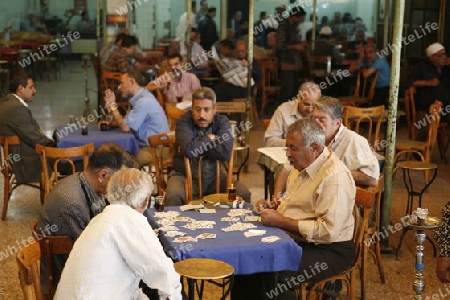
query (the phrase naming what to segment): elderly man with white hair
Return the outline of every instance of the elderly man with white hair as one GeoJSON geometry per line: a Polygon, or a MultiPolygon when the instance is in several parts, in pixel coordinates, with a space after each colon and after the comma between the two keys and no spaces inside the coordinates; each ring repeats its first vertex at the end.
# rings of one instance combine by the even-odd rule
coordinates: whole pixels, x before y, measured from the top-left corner
{"type": "MultiPolygon", "coordinates": [[[[423,119],[429,110],[429,106],[437,99],[444,103],[444,107],[441,119],[442,120],[450,124],[450,114],[446,113],[445,106],[450,105],[450,59],[446,54],[444,46],[438,43],[434,43],[427,47],[426,52],[428,59],[414,66],[407,78],[405,86],[407,88],[412,86],[416,87],[416,94],[414,98],[415,102],[417,120],[423,119]]],[[[417,137],[418,140],[425,140],[427,136],[428,128],[427,126],[423,126],[418,130],[417,137]]]]}
{"type": "Polygon", "coordinates": [[[141,279],[149,287],[157,290],[161,299],[182,299],[181,292],[180,276],[176,273],[172,261],[166,256],[160,243],[143,213],[147,207],[153,189],[153,185],[150,175],[136,169],[127,169],[116,172],[110,179],[107,190],[107,197],[111,203],[104,211],[92,220],[75,243],[64,269],[54,299],[148,299],[139,288],[138,284],[141,279]]]}

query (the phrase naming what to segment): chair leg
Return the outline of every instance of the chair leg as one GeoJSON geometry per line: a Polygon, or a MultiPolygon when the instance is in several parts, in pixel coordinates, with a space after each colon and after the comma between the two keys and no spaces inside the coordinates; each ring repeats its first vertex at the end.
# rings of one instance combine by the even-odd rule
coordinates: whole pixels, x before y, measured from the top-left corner
{"type": "Polygon", "coordinates": [[[380,241],[377,241],[374,246],[375,248],[373,255],[374,253],[374,259],[376,263],[380,276],[381,282],[383,283],[387,282],[385,280],[385,276],[384,271],[381,260],[381,252],[380,247],[381,249],[381,245],[380,241]]]}
{"type": "Polygon", "coordinates": [[[4,176],[4,200],[2,212],[1,220],[5,220],[9,202],[10,194],[11,196],[10,190],[11,186],[10,185],[10,181],[8,177],[6,176],[4,176]]]}

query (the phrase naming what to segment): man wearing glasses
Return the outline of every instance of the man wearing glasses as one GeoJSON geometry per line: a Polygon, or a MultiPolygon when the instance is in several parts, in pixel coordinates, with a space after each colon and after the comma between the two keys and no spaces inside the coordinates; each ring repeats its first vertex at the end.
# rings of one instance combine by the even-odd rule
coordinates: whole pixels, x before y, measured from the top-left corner
{"type": "Polygon", "coordinates": [[[265,133],[264,140],[266,147],[286,147],[286,135],[288,126],[297,120],[300,119],[310,118],[314,109],[315,101],[321,97],[321,91],[318,85],[313,82],[304,82],[299,90],[298,95],[294,100],[282,103],[275,112],[265,133]]]}
{"type": "MultiPolygon", "coordinates": [[[[438,43],[434,43],[427,47],[426,52],[428,59],[418,64],[412,69],[407,78],[405,86],[407,88],[412,86],[416,87],[416,93],[414,97],[415,103],[417,120],[421,120],[428,114],[430,105],[437,99],[443,102],[444,106],[442,110],[441,120],[450,124],[450,107],[448,106],[450,103],[450,58],[447,57],[444,46],[438,43]]],[[[428,126],[421,126],[417,132],[417,140],[426,140],[428,130],[428,126]]]]}

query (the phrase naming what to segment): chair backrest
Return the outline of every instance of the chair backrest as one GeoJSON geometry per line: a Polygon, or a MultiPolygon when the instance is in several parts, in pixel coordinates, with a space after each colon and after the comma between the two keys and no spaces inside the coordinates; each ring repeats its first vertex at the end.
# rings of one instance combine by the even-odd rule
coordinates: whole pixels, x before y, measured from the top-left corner
{"type": "Polygon", "coordinates": [[[363,98],[368,98],[372,101],[375,91],[375,86],[379,75],[379,71],[377,70],[370,76],[366,78],[364,78],[362,69],[360,69],[356,74],[356,84],[355,88],[354,97],[363,98]]]}
{"type": "Polygon", "coordinates": [[[331,73],[331,56],[310,55],[309,58],[310,67],[311,73],[315,76],[323,77],[326,75],[331,73]]]}
{"type": "Polygon", "coordinates": [[[361,123],[368,124],[367,135],[365,136],[371,145],[373,146],[379,138],[380,128],[383,121],[384,115],[384,105],[381,106],[365,108],[346,106],[344,108],[344,125],[348,128],[363,136],[362,128],[360,127],[361,123]]]}
{"type": "MultiPolygon", "coordinates": [[[[193,200],[193,178],[190,160],[186,157],[184,157],[184,161],[185,165],[186,173],[185,189],[186,193],[186,204],[193,200]]],[[[231,186],[233,178],[234,151],[235,147],[235,143],[233,143],[233,148],[229,159],[227,165],[228,165],[227,172],[227,187],[231,186]]],[[[203,192],[201,163],[203,159],[202,155],[199,159],[196,172],[197,171],[199,186],[199,198],[202,199],[203,197],[203,192]]],[[[221,161],[216,160],[216,176],[215,174],[216,182],[216,193],[220,193],[220,184],[221,178],[220,174],[221,166],[221,161]]]]}
{"type": "Polygon", "coordinates": [[[377,229],[380,223],[381,209],[381,197],[384,190],[384,178],[383,174],[381,174],[379,179],[378,180],[377,186],[371,187],[367,189],[374,194],[374,198],[375,204],[373,207],[375,210],[375,221],[373,226],[375,230],[377,229]]]}
{"type": "Polygon", "coordinates": [[[269,119],[263,119],[264,130],[265,129],[266,131],[269,125],[270,125],[270,121],[272,120],[269,119]]]}
{"type": "Polygon", "coordinates": [[[165,132],[155,135],[149,136],[148,138],[150,145],[155,166],[156,176],[159,192],[162,195],[166,187],[166,184],[164,178],[164,170],[166,170],[169,174],[169,170],[172,166],[172,162],[174,154],[175,135],[175,131],[168,131],[170,132],[165,132]],[[168,150],[169,154],[164,158],[164,152],[168,150]]]}
{"type": "Polygon", "coordinates": [[[409,139],[412,140],[416,140],[417,136],[417,130],[415,125],[413,124],[417,124],[416,112],[414,96],[416,92],[416,88],[412,85],[411,87],[405,90],[405,110],[407,122],[409,129],[409,139]]]}
{"type": "Polygon", "coordinates": [[[427,145],[427,149],[425,149],[425,159],[429,162],[430,155],[436,142],[437,135],[440,122],[441,114],[440,110],[441,110],[443,104],[440,100],[435,100],[435,102],[429,107],[430,123],[428,128],[427,145]]]}
{"type": "Polygon", "coordinates": [[[278,72],[279,66],[277,60],[273,59],[265,59],[261,61],[261,68],[262,74],[261,87],[263,93],[265,91],[265,87],[278,86],[278,72]]]}
{"type": "Polygon", "coordinates": [[[374,200],[374,193],[366,189],[360,188],[361,187],[356,187],[355,203],[355,207],[357,211],[355,221],[355,230],[353,240],[355,244],[356,250],[356,256],[354,257],[359,257],[361,249],[365,245],[362,245],[365,232],[368,225],[368,221],[374,200]],[[361,218],[358,218],[359,214],[359,211],[356,205],[357,204],[362,207],[362,211],[363,213],[361,218]]]}
{"type": "Polygon", "coordinates": [[[120,84],[122,73],[116,72],[111,72],[104,70],[102,70],[101,75],[102,88],[103,90],[108,89],[112,89],[110,90],[116,91],[118,87],[120,84]]]}
{"type": "Polygon", "coordinates": [[[53,255],[69,255],[73,247],[73,243],[72,239],[68,236],[51,236],[40,234],[36,230],[38,222],[37,220],[32,223],[32,232],[33,236],[38,243],[40,247],[40,251],[44,259],[46,267],[48,280],[48,291],[52,300],[55,292],[55,272],[53,263],[52,258],[53,255]]]}
{"type": "Polygon", "coordinates": [[[20,138],[17,136],[1,136],[0,134],[0,146],[1,162],[0,167],[6,181],[6,177],[9,182],[9,177],[12,173],[12,167],[10,161],[11,160],[11,156],[9,147],[12,146],[18,146],[20,143],[20,138]]]}
{"type": "Polygon", "coordinates": [[[19,270],[19,277],[20,283],[24,296],[24,300],[44,300],[45,298],[41,284],[39,268],[41,253],[39,244],[36,241],[22,248],[17,252],[16,256],[16,260],[19,270]]]}
{"type": "MultiPolygon", "coordinates": [[[[233,113],[246,113],[246,102],[244,101],[234,101],[230,102],[217,102],[216,105],[216,113],[224,113],[228,114],[233,113]]],[[[236,98],[239,99],[241,98],[236,98]]]]}
{"type": "Polygon", "coordinates": [[[176,124],[177,119],[186,113],[186,111],[184,110],[179,109],[174,106],[167,106],[166,109],[166,114],[168,121],[169,125],[169,129],[172,131],[175,130],[176,124]]]}
{"type": "Polygon", "coordinates": [[[145,57],[147,61],[148,64],[155,65],[161,63],[164,59],[164,53],[160,51],[145,51],[145,57]]]}
{"type": "Polygon", "coordinates": [[[41,145],[37,144],[35,149],[37,154],[39,154],[43,171],[42,176],[42,182],[44,190],[44,198],[46,198],[50,192],[53,186],[58,180],[58,164],[64,161],[70,164],[72,170],[72,174],[76,172],[76,169],[73,161],[81,157],[83,158],[83,170],[87,168],[89,160],[89,156],[94,150],[94,145],[95,144],[91,143],[83,146],[68,148],[63,148],[45,147],[41,145]],[[53,159],[52,169],[50,171],[48,166],[49,162],[48,159],[53,159]]]}

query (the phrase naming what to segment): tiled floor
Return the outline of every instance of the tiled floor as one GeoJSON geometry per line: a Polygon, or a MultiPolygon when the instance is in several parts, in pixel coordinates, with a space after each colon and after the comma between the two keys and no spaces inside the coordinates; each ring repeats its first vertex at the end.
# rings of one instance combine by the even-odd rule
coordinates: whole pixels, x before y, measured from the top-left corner
{"type": "MultiPolygon", "coordinates": [[[[10,204],[6,221],[0,221],[0,299],[19,299],[23,298],[18,280],[16,262],[14,256],[18,246],[23,240],[31,237],[30,224],[38,217],[40,207],[38,191],[27,187],[19,187],[13,194],[10,204]]],[[[62,66],[62,74],[58,81],[47,82],[46,78],[36,81],[37,94],[35,100],[30,106],[36,119],[46,133],[50,135],[56,125],[68,122],[68,116],[82,117],[85,108],[84,97],[84,79],[80,61],[68,61],[66,67],[62,66]]],[[[371,258],[369,260],[366,286],[367,292],[367,299],[413,299],[412,285],[415,275],[414,265],[415,259],[415,248],[414,233],[408,232],[397,261],[393,255],[383,255],[383,263],[386,275],[386,283],[382,284],[371,258]]],[[[429,209],[432,216],[440,216],[440,210],[449,199],[450,189],[450,165],[444,165],[435,152],[432,160],[439,163],[438,176],[428,192],[424,195],[423,206],[429,209]]],[[[263,197],[263,173],[261,169],[256,163],[258,157],[256,149],[263,145],[263,127],[260,123],[251,134],[251,152],[248,171],[241,174],[241,181],[250,187],[253,202],[263,197]]],[[[431,245],[427,242],[425,246],[425,263],[424,280],[426,284],[425,296],[437,295],[432,299],[445,299],[450,295],[450,286],[439,283],[434,273],[436,260],[433,256],[431,245]]],[[[406,194],[400,174],[393,179],[393,193],[391,222],[396,224],[404,213],[406,201],[406,194]]],[[[89,77],[91,109],[95,108],[96,88],[94,74],[90,72],[89,77]]],[[[396,246],[401,232],[395,232],[389,236],[389,245],[396,246]]],[[[210,290],[205,299],[219,299],[218,293],[210,290]]],[[[416,174],[413,179],[416,182],[423,182],[422,174],[416,174]]],[[[405,128],[400,128],[399,134],[405,134],[405,128]]]]}

